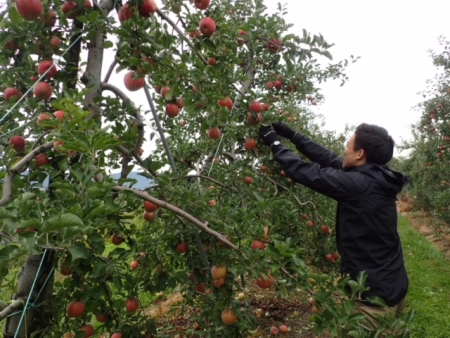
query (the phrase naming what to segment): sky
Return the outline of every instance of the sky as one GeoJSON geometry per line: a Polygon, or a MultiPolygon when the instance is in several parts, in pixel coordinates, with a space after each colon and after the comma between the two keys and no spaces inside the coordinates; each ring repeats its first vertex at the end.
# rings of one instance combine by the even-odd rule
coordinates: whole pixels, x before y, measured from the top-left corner
{"type": "MultiPolygon", "coordinates": [[[[381,0],[374,2],[355,0],[329,0],[313,1],[285,0],[280,3],[287,4],[288,14],[284,20],[295,25],[290,31],[301,36],[303,28],[313,34],[321,33],[327,42],[336,44],[330,50],[335,61],[346,59],[351,55],[362,57],[355,63],[350,65],[346,72],[350,80],[341,88],[339,80],[322,85],[322,92],[325,96],[325,103],[314,107],[314,111],[324,116],[326,129],[342,132],[346,124],[355,125],[365,122],[385,127],[393,137],[397,144],[411,137],[410,125],[418,121],[421,113],[411,109],[422,100],[417,93],[426,89],[426,80],[432,78],[437,70],[433,65],[428,53],[429,49],[440,50],[437,38],[441,35],[450,38],[450,26],[447,21],[450,11],[450,1],[438,0],[419,1],[389,0],[381,0]]],[[[140,91],[135,93],[127,92],[137,105],[142,105],[144,109],[148,109],[148,105],[140,91]]],[[[269,13],[276,12],[278,1],[265,0],[269,13]]],[[[111,83],[122,84],[123,73],[113,75],[111,83]]],[[[107,70],[109,64],[105,64],[103,72],[107,70]]],[[[145,145],[144,150],[152,146],[145,145]]],[[[107,61],[111,55],[104,57],[107,61]]]]}

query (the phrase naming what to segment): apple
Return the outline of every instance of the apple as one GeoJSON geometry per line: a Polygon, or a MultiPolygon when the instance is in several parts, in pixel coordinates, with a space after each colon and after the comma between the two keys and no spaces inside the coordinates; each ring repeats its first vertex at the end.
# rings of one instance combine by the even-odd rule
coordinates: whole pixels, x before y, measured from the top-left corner
{"type": "Polygon", "coordinates": [[[183,242],[177,245],[177,252],[181,254],[184,253],[186,253],[188,251],[188,247],[187,243],[183,242]]]}
{"type": "Polygon", "coordinates": [[[258,240],[254,240],[251,244],[251,249],[254,250],[265,250],[266,247],[264,243],[258,240]]]}
{"type": "Polygon", "coordinates": [[[218,100],[218,104],[222,107],[226,107],[230,110],[232,110],[233,106],[233,101],[228,97],[226,97],[222,100],[218,100]]]}
{"type": "Polygon", "coordinates": [[[271,287],[274,284],[275,280],[271,275],[269,275],[266,277],[265,277],[261,275],[261,278],[256,280],[257,285],[262,289],[267,289],[271,287]]]}
{"type": "Polygon", "coordinates": [[[39,63],[38,68],[38,74],[42,76],[48,69],[47,75],[46,73],[45,78],[49,79],[55,77],[57,73],[57,69],[52,60],[43,60],[39,63]]]}
{"type": "Polygon", "coordinates": [[[65,112],[60,110],[56,111],[53,114],[58,120],[63,121],[65,114],[65,112]]]}
{"type": "Polygon", "coordinates": [[[11,99],[15,101],[21,98],[23,95],[17,88],[11,87],[9,87],[5,89],[4,93],[4,97],[7,102],[10,102],[11,99]]]}
{"type": "Polygon", "coordinates": [[[269,109],[269,104],[268,103],[264,103],[263,102],[262,107],[264,111],[268,111],[269,109]]]}
{"type": "Polygon", "coordinates": [[[107,321],[108,320],[108,316],[106,314],[98,313],[100,314],[96,314],[96,317],[97,321],[101,322],[102,323],[107,321]]]}
{"type": "Polygon", "coordinates": [[[223,285],[225,284],[225,279],[223,278],[219,278],[221,279],[214,280],[212,283],[215,288],[219,288],[223,285]]]}
{"type": "Polygon", "coordinates": [[[321,231],[326,234],[330,234],[330,228],[326,225],[322,225],[321,227],[321,231]]]}
{"type": "Polygon", "coordinates": [[[279,330],[276,326],[272,326],[270,329],[270,334],[275,336],[278,335],[279,331],[279,330]]]}
{"type": "Polygon", "coordinates": [[[131,7],[127,4],[126,4],[122,6],[119,11],[118,16],[120,22],[123,22],[129,19],[133,16],[135,11],[133,7],[131,7]]]}
{"type": "Polygon", "coordinates": [[[57,19],[57,13],[52,10],[48,10],[45,14],[41,16],[41,19],[45,26],[53,27],[56,23],[57,19]]]}
{"type": "Polygon", "coordinates": [[[222,311],[221,315],[221,319],[224,324],[227,325],[233,325],[238,319],[238,317],[236,316],[231,308],[229,308],[227,309],[222,311]]]}
{"type": "Polygon", "coordinates": [[[125,306],[127,311],[131,313],[135,312],[138,309],[139,305],[139,300],[136,298],[129,298],[126,302],[125,306]]]}
{"type": "Polygon", "coordinates": [[[209,57],[208,57],[207,61],[210,66],[215,66],[217,62],[215,58],[209,57]]]}
{"type": "Polygon", "coordinates": [[[214,280],[219,280],[217,279],[225,278],[228,270],[226,266],[220,265],[218,266],[213,266],[211,269],[211,275],[214,280]]]}
{"type": "Polygon", "coordinates": [[[28,21],[32,21],[37,19],[42,15],[43,11],[43,5],[41,0],[16,0],[16,7],[17,11],[22,18],[28,21]]]}
{"type": "Polygon", "coordinates": [[[325,258],[332,263],[335,263],[335,260],[332,256],[332,254],[329,254],[325,255],[325,258]]]}
{"type": "Polygon", "coordinates": [[[139,6],[139,11],[142,17],[150,17],[150,15],[155,13],[157,9],[157,6],[154,0],[143,0],[142,4],[143,5],[139,6]]]}
{"type": "Polygon", "coordinates": [[[210,0],[194,0],[194,6],[201,10],[204,10],[208,8],[210,4],[210,0]]]}
{"type": "Polygon", "coordinates": [[[262,106],[260,102],[256,101],[252,102],[249,106],[249,110],[250,112],[259,113],[262,111],[262,106]]]}
{"type": "Polygon", "coordinates": [[[221,131],[217,127],[213,127],[208,130],[208,134],[209,138],[213,139],[213,140],[217,139],[221,137],[221,131]]]}
{"type": "Polygon", "coordinates": [[[165,97],[167,93],[169,93],[171,89],[170,87],[165,86],[161,88],[160,95],[163,96],[161,97],[165,99],[167,97],[165,97]]]}
{"type": "Polygon", "coordinates": [[[84,314],[85,308],[85,304],[82,302],[75,301],[68,304],[66,311],[67,309],[67,315],[70,317],[75,318],[79,317],[84,314]]]}
{"type": "Polygon", "coordinates": [[[4,44],[4,48],[10,51],[15,52],[19,47],[16,41],[14,40],[10,40],[12,41],[9,41],[4,44]]]}
{"type": "Polygon", "coordinates": [[[279,328],[279,331],[284,334],[284,333],[288,333],[289,331],[289,327],[283,324],[283,326],[282,324],[279,328]]]}
{"type": "Polygon", "coordinates": [[[112,243],[115,245],[119,245],[123,242],[123,238],[119,235],[118,234],[114,234],[112,237],[112,243]]]}
{"type": "Polygon", "coordinates": [[[144,87],[145,85],[145,79],[142,77],[137,77],[138,73],[134,71],[133,71],[126,73],[124,77],[124,84],[126,88],[130,91],[136,91],[144,87]]]}
{"type": "Polygon", "coordinates": [[[50,45],[53,49],[57,49],[60,45],[61,43],[61,39],[59,37],[55,36],[53,36],[50,40],[50,45]]]}
{"type": "Polygon", "coordinates": [[[68,0],[66,0],[61,9],[64,15],[68,17],[68,19],[75,19],[79,14],[78,5],[76,2],[68,0]]]}
{"type": "Polygon", "coordinates": [[[244,143],[244,147],[247,151],[251,151],[256,147],[257,143],[257,141],[255,139],[251,138],[250,139],[246,139],[244,143]]]}
{"type": "Polygon", "coordinates": [[[177,108],[181,109],[183,108],[185,104],[184,105],[184,100],[181,98],[177,98],[176,102],[175,104],[179,107],[177,108]]]}
{"type": "Polygon", "coordinates": [[[210,36],[216,31],[216,25],[215,21],[212,18],[208,17],[204,17],[200,22],[199,28],[201,33],[205,36],[209,37],[210,36]]]}
{"type": "Polygon", "coordinates": [[[130,263],[130,267],[132,270],[136,270],[139,266],[139,262],[137,261],[133,261],[130,263]]]}
{"type": "Polygon", "coordinates": [[[239,293],[237,298],[239,299],[237,300],[244,300],[245,298],[245,294],[243,293],[239,293]]]}
{"type": "Polygon", "coordinates": [[[110,338],[123,338],[123,337],[122,333],[118,332],[116,332],[112,334],[110,338]]]}
{"type": "Polygon", "coordinates": [[[274,86],[276,89],[281,89],[283,84],[280,80],[276,80],[278,81],[275,81],[274,86]]]}
{"type": "Polygon", "coordinates": [[[311,221],[307,221],[306,225],[309,227],[313,227],[314,225],[315,224],[311,221]]]}
{"type": "Polygon", "coordinates": [[[214,200],[211,200],[207,203],[211,206],[216,206],[217,204],[215,200],[213,199],[214,200]]]}
{"type": "Polygon", "coordinates": [[[252,113],[249,113],[246,118],[249,123],[249,124],[254,126],[260,123],[262,119],[262,115],[259,113],[256,114],[256,118],[252,113]]]}
{"type": "Polygon", "coordinates": [[[247,177],[244,177],[243,182],[244,183],[249,185],[252,184],[253,180],[253,178],[249,176],[245,176],[247,177]]]}
{"type": "Polygon", "coordinates": [[[35,162],[36,168],[38,168],[44,165],[45,165],[49,164],[49,160],[48,156],[44,153],[40,153],[42,154],[38,154],[35,158],[35,162]]]}
{"type": "Polygon", "coordinates": [[[267,45],[267,48],[272,52],[278,52],[281,48],[281,41],[278,40],[274,38],[270,39],[267,45]]]}
{"type": "Polygon", "coordinates": [[[201,34],[200,30],[196,29],[196,31],[192,31],[188,33],[188,34],[191,39],[198,38],[202,35],[201,34]]]}
{"type": "Polygon", "coordinates": [[[17,135],[10,137],[10,139],[9,144],[18,152],[22,152],[25,150],[26,144],[24,137],[17,135]]]}
{"type": "Polygon", "coordinates": [[[157,210],[159,206],[151,202],[147,201],[145,201],[144,206],[145,211],[150,212],[148,213],[153,212],[157,210]]]}
{"type": "Polygon", "coordinates": [[[150,212],[144,211],[143,217],[145,221],[149,222],[153,222],[155,220],[156,216],[157,215],[153,212],[150,212]]]}
{"type": "Polygon", "coordinates": [[[33,95],[34,95],[36,99],[43,100],[49,100],[52,95],[52,88],[49,83],[44,82],[40,82],[36,84],[33,89],[33,95]]]}
{"type": "Polygon", "coordinates": [[[94,334],[94,329],[92,325],[91,324],[87,324],[87,325],[81,328],[80,331],[84,331],[85,333],[84,338],[92,337],[94,334]]]}
{"type": "Polygon", "coordinates": [[[445,136],[444,139],[445,142],[450,142],[450,136],[445,136]]]}
{"type": "Polygon", "coordinates": [[[171,103],[166,106],[165,112],[168,117],[172,118],[176,117],[179,113],[179,107],[175,104],[171,103]]]}
{"type": "Polygon", "coordinates": [[[334,260],[338,260],[340,257],[339,253],[337,252],[333,252],[331,255],[334,260]]]}

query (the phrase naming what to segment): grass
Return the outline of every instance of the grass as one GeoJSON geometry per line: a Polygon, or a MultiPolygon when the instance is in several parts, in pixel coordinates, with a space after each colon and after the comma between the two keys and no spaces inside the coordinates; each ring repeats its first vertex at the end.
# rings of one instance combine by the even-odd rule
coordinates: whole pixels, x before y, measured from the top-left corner
{"type": "Polygon", "coordinates": [[[412,338],[419,338],[430,337],[437,338],[447,338],[450,334],[450,263],[443,253],[439,251],[424,237],[413,229],[409,222],[403,217],[399,217],[399,231],[401,238],[404,252],[406,268],[409,276],[410,284],[409,292],[407,298],[407,310],[415,309],[417,315],[411,326],[412,338]]]}

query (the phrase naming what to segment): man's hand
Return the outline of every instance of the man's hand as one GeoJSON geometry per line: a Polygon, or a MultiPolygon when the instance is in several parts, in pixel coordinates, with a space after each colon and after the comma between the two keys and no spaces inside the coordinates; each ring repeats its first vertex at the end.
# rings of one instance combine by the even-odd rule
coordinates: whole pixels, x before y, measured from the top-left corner
{"type": "Polygon", "coordinates": [[[284,123],[272,123],[273,128],[278,135],[282,137],[286,138],[290,140],[295,136],[296,132],[289,127],[289,126],[284,123]]]}
{"type": "Polygon", "coordinates": [[[262,140],[264,143],[265,144],[270,147],[275,141],[280,141],[280,139],[276,132],[275,131],[271,126],[261,126],[259,130],[259,135],[262,140]]]}

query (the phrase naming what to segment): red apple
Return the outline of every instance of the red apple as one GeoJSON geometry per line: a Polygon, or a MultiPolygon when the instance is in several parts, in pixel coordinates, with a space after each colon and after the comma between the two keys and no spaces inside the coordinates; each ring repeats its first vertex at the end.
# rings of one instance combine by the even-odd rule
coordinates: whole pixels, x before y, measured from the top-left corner
{"type": "Polygon", "coordinates": [[[254,117],[252,113],[249,113],[246,118],[249,123],[249,124],[254,126],[260,123],[262,119],[262,115],[259,113],[255,114],[257,115],[255,116],[254,117]]]}
{"type": "Polygon", "coordinates": [[[252,184],[253,180],[253,178],[249,176],[245,176],[247,177],[244,177],[243,182],[244,183],[249,185],[252,184]]]}
{"type": "Polygon", "coordinates": [[[15,135],[10,138],[9,144],[18,152],[22,152],[25,150],[26,144],[25,138],[19,135],[15,135]]]}
{"type": "Polygon", "coordinates": [[[38,74],[42,76],[48,69],[47,75],[46,73],[45,78],[49,79],[55,77],[57,73],[57,69],[52,60],[44,60],[40,62],[38,66],[38,74]]]}
{"type": "Polygon", "coordinates": [[[226,277],[228,270],[226,266],[220,265],[218,266],[213,266],[211,269],[211,275],[214,280],[218,280],[226,277]]]}
{"type": "Polygon", "coordinates": [[[201,10],[204,10],[208,8],[210,4],[210,0],[194,0],[194,6],[201,10]]]}
{"type": "Polygon", "coordinates": [[[60,45],[61,43],[61,39],[59,37],[55,36],[53,36],[50,40],[50,45],[53,49],[57,49],[60,45]]]}
{"type": "Polygon", "coordinates": [[[250,139],[246,139],[244,143],[244,147],[247,151],[251,151],[256,147],[257,143],[257,141],[255,139],[251,138],[250,139]]]}
{"type": "Polygon", "coordinates": [[[224,278],[219,278],[221,279],[214,280],[212,283],[215,288],[219,288],[226,283],[224,278]]]}
{"type": "Polygon", "coordinates": [[[221,314],[221,318],[222,322],[226,325],[233,325],[238,319],[238,317],[236,316],[231,308],[230,308],[226,310],[223,310],[221,314]]]}
{"type": "Polygon", "coordinates": [[[207,61],[210,66],[215,66],[217,62],[215,58],[209,57],[208,57],[207,61]]]}
{"type": "Polygon", "coordinates": [[[251,245],[251,249],[254,250],[265,250],[266,247],[264,243],[258,240],[254,240],[251,245]]]}
{"type": "Polygon", "coordinates": [[[260,280],[259,278],[256,282],[258,286],[262,289],[267,289],[269,288],[274,284],[275,280],[271,275],[269,275],[265,277],[263,276],[262,275],[260,280]]]}
{"type": "Polygon", "coordinates": [[[198,38],[201,36],[201,33],[197,28],[196,31],[192,31],[188,33],[188,34],[191,39],[198,38]]]}
{"type": "Polygon", "coordinates": [[[63,121],[65,114],[65,112],[60,110],[56,111],[53,114],[55,117],[61,121],[63,121]]]}
{"type": "Polygon", "coordinates": [[[55,141],[53,145],[54,150],[56,151],[60,151],[60,147],[64,145],[64,142],[60,140],[59,141],[55,141]]]}
{"type": "Polygon", "coordinates": [[[181,98],[177,98],[176,102],[175,104],[179,107],[177,108],[182,109],[184,106],[184,100],[181,98]]]}
{"type": "Polygon", "coordinates": [[[42,154],[38,154],[35,158],[35,162],[36,168],[38,168],[44,165],[45,165],[49,164],[49,160],[48,156],[44,153],[40,153],[42,154]]]}
{"type": "Polygon", "coordinates": [[[268,111],[269,109],[269,104],[268,103],[264,103],[263,102],[262,107],[264,111],[268,111]]]}
{"type": "Polygon", "coordinates": [[[274,38],[272,39],[270,39],[267,45],[267,48],[272,52],[278,52],[281,48],[281,41],[278,40],[274,38]]]}
{"type": "Polygon", "coordinates": [[[270,334],[275,336],[278,335],[279,331],[279,330],[276,326],[272,326],[270,329],[270,334]]]}
{"type": "Polygon", "coordinates": [[[283,84],[280,80],[276,80],[278,81],[275,81],[274,85],[276,89],[281,89],[283,84]]]}
{"type": "Polygon", "coordinates": [[[7,102],[8,102],[12,99],[15,101],[21,98],[23,94],[16,88],[12,87],[9,87],[5,89],[4,93],[4,97],[7,102]]]}
{"type": "Polygon", "coordinates": [[[167,116],[172,118],[176,117],[179,113],[179,107],[175,104],[171,103],[167,105],[165,111],[167,116]]]}
{"type": "Polygon", "coordinates": [[[79,14],[79,10],[78,5],[76,2],[68,0],[66,0],[61,9],[64,15],[68,17],[68,19],[75,19],[79,14]]]}
{"type": "Polygon", "coordinates": [[[220,129],[216,127],[213,127],[208,130],[208,134],[209,138],[214,139],[214,140],[219,138],[221,137],[221,133],[220,129]]]}
{"type": "Polygon", "coordinates": [[[145,79],[142,77],[137,77],[138,73],[134,71],[133,71],[126,73],[124,77],[124,84],[126,88],[130,91],[136,91],[144,87],[145,85],[145,79]]]}
{"type": "Polygon", "coordinates": [[[49,83],[44,82],[40,82],[36,84],[33,89],[33,93],[36,99],[43,100],[49,100],[52,95],[52,88],[49,83]]]}
{"type": "Polygon", "coordinates": [[[42,15],[43,11],[43,5],[41,1],[42,0],[16,0],[16,7],[17,11],[22,17],[24,19],[28,21],[32,21],[37,19],[42,15]]]}
{"type": "Polygon", "coordinates": [[[145,211],[149,212],[153,212],[157,210],[159,206],[151,202],[147,201],[145,201],[144,206],[145,211]]]}
{"type": "Polygon", "coordinates": [[[130,5],[126,4],[122,6],[119,11],[118,16],[120,22],[123,22],[131,18],[134,14],[134,8],[129,6],[130,5]]]}
{"type": "Polygon", "coordinates": [[[87,325],[81,328],[80,331],[84,331],[85,333],[84,338],[92,337],[94,334],[94,329],[92,325],[91,324],[87,324],[87,325]]]}
{"type": "Polygon", "coordinates": [[[112,237],[112,243],[115,245],[119,245],[123,242],[123,238],[119,235],[118,234],[114,234],[112,237]]]}
{"type": "Polygon", "coordinates": [[[230,111],[233,107],[233,101],[228,97],[226,97],[222,100],[218,100],[218,104],[222,107],[227,107],[230,111]]]}
{"type": "Polygon", "coordinates": [[[314,225],[314,223],[313,222],[309,220],[310,221],[307,221],[306,225],[309,227],[313,227],[314,225]]]}
{"type": "Polygon", "coordinates": [[[262,106],[260,102],[256,101],[252,102],[249,106],[249,111],[257,113],[260,113],[262,110],[262,106]]]}
{"type": "Polygon", "coordinates": [[[142,4],[139,8],[139,13],[140,11],[141,16],[146,17],[150,17],[150,15],[156,12],[157,8],[157,6],[154,0],[143,0],[142,4]]]}
{"type": "Polygon", "coordinates": [[[74,301],[76,302],[71,302],[67,307],[67,315],[70,317],[74,318],[79,317],[84,313],[85,309],[85,304],[82,302],[74,301]]]}
{"type": "Polygon", "coordinates": [[[47,26],[52,27],[56,24],[57,18],[57,13],[52,10],[48,10],[45,14],[41,16],[41,21],[47,26]]]}
{"type": "Polygon", "coordinates": [[[130,263],[130,267],[132,270],[136,270],[139,266],[139,262],[137,261],[133,261],[130,263]]]}
{"type": "Polygon", "coordinates": [[[148,222],[152,222],[156,218],[156,214],[153,212],[149,212],[145,211],[143,215],[144,220],[148,222]]]}
{"type": "Polygon", "coordinates": [[[108,316],[106,314],[100,313],[95,315],[97,316],[96,317],[97,321],[98,321],[102,323],[107,321],[108,320],[108,316]]]}
{"type": "Polygon", "coordinates": [[[116,332],[112,334],[110,338],[123,338],[123,337],[122,333],[118,332],[116,332]]]}
{"type": "Polygon", "coordinates": [[[284,334],[284,333],[288,333],[289,331],[289,327],[283,324],[283,326],[282,324],[279,328],[279,331],[284,334]]]}
{"type": "Polygon", "coordinates": [[[165,99],[166,94],[170,92],[171,88],[166,86],[165,86],[161,88],[160,95],[163,96],[161,97],[165,99]]]}
{"type": "Polygon", "coordinates": [[[138,309],[139,305],[139,300],[136,298],[130,298],[126,301],[126,305],[125,306],[127,311],[132,313],[136,311],[138,309]]]}
{"type": "Polygon", "coordinates": [[[186,253],[188,251],[188,247],[187,243],[182,242],[177,245],[177,249],[178,253],[183,254],[181,253],[186,253]]]}
{"type": "Polygon", "coordinates": [[[216,25],[215,21],[212,18],[208,17],[204,17],[200,22],[200,30],[203,35],[208,37],[212,35],[216,30],[216,25]]]}
{"type": "Polygon", "coordinates": [[[321,227],[321,231],[326,234],[330,234],[330,228],[326,225],[322,225],[321,227]]]}
{"type": "Polygon", "coordinates": [[[50,114],[48,113],[42,113],[38,115],[37,120],[37,124],[40,125],[42,121],[47,120],[51,120],[52,118],[50,114]]]}

